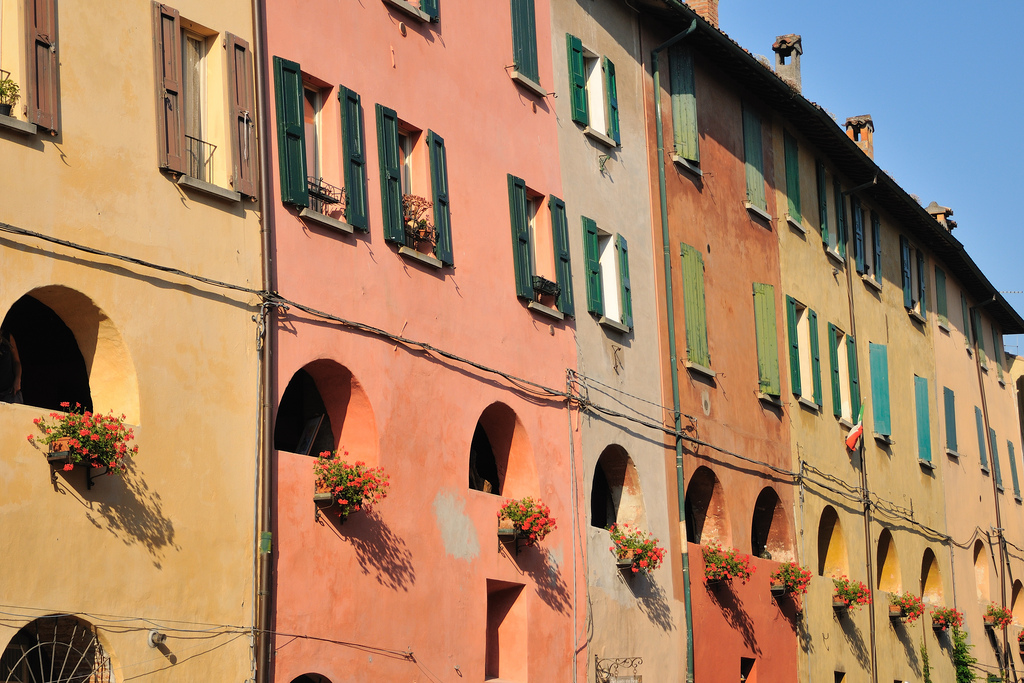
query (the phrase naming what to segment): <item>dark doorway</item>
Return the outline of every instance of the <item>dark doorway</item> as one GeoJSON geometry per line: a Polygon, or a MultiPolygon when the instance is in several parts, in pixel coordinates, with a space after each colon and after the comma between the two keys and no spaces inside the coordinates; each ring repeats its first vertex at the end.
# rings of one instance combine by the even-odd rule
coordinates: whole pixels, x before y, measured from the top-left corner
{"type": "Polygon", "coordinates": [[[331,422],[319,391],[312,377],[304,370],[299,369],[293,376],[285,390],[278,411],[274,434],[274,441],[276,450],[315,456],[325,451],[333,451],[335,444],[331,422]]]}

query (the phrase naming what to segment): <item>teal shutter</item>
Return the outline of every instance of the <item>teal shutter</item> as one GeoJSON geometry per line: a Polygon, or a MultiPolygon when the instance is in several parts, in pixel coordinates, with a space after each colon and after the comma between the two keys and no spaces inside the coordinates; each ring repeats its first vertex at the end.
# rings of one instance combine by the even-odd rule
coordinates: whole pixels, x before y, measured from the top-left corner
{"type": "Polygon", "coordinates": [[[670,48],[670,79],[675,151],[678,156],[696,163],[700,161],[693,59],[691,49],[678,45],[670,48]]]}
{"type": "Polygon", "coordinates": [[[847,335],[847,342],[848,366],[850,398],[852,414],[851,417],[855,417],[859,415],[861,405],[859,383],[859,379],[858,360],[856,351],[855,338],[851,335],[847,335]]]}
{"type": "Polygon", "coordinates": [[[816,163],[816,180],[819,215],[819,220],[822,242],[827,248],[829,245],[829,233],[827,211],[827,194],[826,173],[824,164],[819,159],[816,163]]]}
{"type": "Polygon", "coordinates": [[[955,393],[949,388],[944,386],[944,404],[946,443],[946,448],[957,453],[957,438],[956,427],[955,404],[955,393]]]}
{"type": "Polygon", "coordinates": [[[999,462],[997,438],[994,429],[989,428],[989,436],[991,447],[991,452],[994,478],[998,489],[1002,491],[1003,487],[1001,477],[1000,462],[999,462]]]}
{"type": "Polygon", "coordinates": [[[749,202],[762,210],[767,211],[764,177],[763,176],[762,126],[760,117],[746,106],[743,106],[743,132],[747,195],[749,202]]]}
{"type": "Polygon", "coordinates": [[[582,223],[586,269],[586,282],[588,306],[588,311],[599,316],[604,314],[603,299],[603,285],[600,264],[600,254],[596,224],[592,219],[582,216],[582,223]]]}
{"type": "Polygon", "coordinates": [[[874,429],[875,433],[887,436],[891,436],[890,408],[888,374],[887,349],[885,345],[869,343],[869,352],[873,409],[874,429]]]}
{"type": "Polygon", "coordinates": [[[798,142],[788,131],[784,131],[784,150],[787,194],[789,215],[797,222],[801,222],[801,209],[798,142]]]}
{"type": "Polygon", "coordinates": [[[513,46],[513,59],[516,70],[524,76],[539,84],[534,0],[511,0],[511,15],[513,46]]]}
{"type": "Polygon", "coordinates": [[[834,178],[833,184],[835,211],[836,221],[838,233],[837,237],[839,250],[840,255],[845,258],[847,253],[847,244],[848,240],[845,201],[842,194],[840,182],[838,178],[834,178]]]}
{"type": "Polygon", "coordinates": [[[432,22],[438,21],[439,15],[439,0],[420,0],[420,10],[429,15],[432,22]]]}
{"type": "Polygon", "coordinates": [[[400,163],[400,157],[398,135],[398,121],[396,112],[377,103],[376,108],[376,117],[382,200],[382,217],[384,228],[384,236],[386,240],[401,244],[405,242],[400,163]]]}
{"type": "Polygon", "coordinates": [[[901,235],[900,240],[901,268],[901,277],[903,292],[904,306],[909,309],[913,308],[912,282],[911,257],[909,242],[905,236],[901,235]]]}
{"type": "Polygon", "coordinates": [[[863,274],[866,272],[865,256],[865,241],[863,221],[863,212],[858,198],[852,195],[850,199],[854,237],[854,251],[856,266],[856,272],[863,274]]]}
{"type": "Polygon", "coordinates": [[[777,336],[774,287],[772,285],[754,282],[753,287],[754,310],[755,316],[755,330],[759,377],[759,389],[761,393],[772,396],[780,396],[781,389],[777,345],[777,336]]]}
{"type": "Polygon", "coordinates": [[[810,350],[813,394],[813,399],[816,405],[823,406],[820,360],[820,344],[818,330],[818,322],[816,312],[811,309],[807,309],[809,334],[810,334],[810,350]]]}
{"type": "Polygon", "coordinates": [[[607,128],[607,135],[614,140],[617,144],[620,143],[619,112],[617,98],[617,88],[614,63],[606,57],[603,57],[603,68],[605,88],[607,128]]]}
{"type": "Polygon", "coordinates": [[[631,287],[629,273],[627,241],[620,235],[616,235],[616,246],[618,261],[620,291],[621,319],[622,324],[632,329],[633,325],[631,287]]]}
{"type": "Polygon", "coordinates": [[[988,467],[987,449],[984,431],[984,424],[983,415],[981,409],[976,406],[975,409],[976,423],[980,455],[980,464],[983,469],[987,469],[988,467]]]}
{"type": "Polygon", "coordinates": [[[584,55],[580,39],[567,33],[566,37],[570,84],[571,120],[584,125],[589,125],[588,100],[584,55]]]}
{"type": "Polygon", "coordinates": [[[531,260],[531,248],[529,236],[529,223],[526,188],[525,183],[522,179],[509,174],[508,182],[513,251],[513,257],[517,296],[521,298],[532,299],[534,295],[532,283],[531,260]]]}
{"type": "Polygon", "coordinates": [[[918,444],[918,455],[919,459],[930,462],[932,458],[930,435],[930,425],[929,402],[928,383],[926,378],[915,376],[915,397],[918,444]]]}
{"type": "Polygon", "coordinates": [[[962,310],[962,330],[964,337],[965,345],[969,347],[972,345],[971,340],[970,327],[971,325],[968,306],[963,292],[961,291],[960,295],[962,310]]]}
{"type": "Polygon", "coordinates": [[[432,131],[428,131],[427,141],[429,154],[432,187],[434,223],[437,241],[435,249],[435,254],[440,261],[449,266],[453,266],[453,252],[450,213],[450,206],[446,152],[444,140],[432,131]]]}
{"type": "Polygon", "coordinates": [[[998,378],[1000,382],[1004,382],[1003,363],[1005,359],[1002,336],[994,326],[992,328],[992,332],[994,347],[993,351],[997,372],[998,378]]]}
{"type": "Polygon", "coordinates": [[[834,416],[838,418],[842,416],[842,408],[841,385],[838,342],[839,332],[835,325],[828,323],[828,343],[830,367],[830,381],[834,416]]]}
{"type": "Polygon", "coordinates": [[[789,350],[789,357],[791,381],[791,390],[794,395],[801,396],[802,392],[798,330],[798,319],[797,302],[791,297],[787,295],[787,326],[789,350]]]}
{"type": "Polygon", "coordinates": [[[876,213],[872,210],[872,238],[873,256],[871,273],[878,283],[882,283],[881,274],[881,230],[880,219],[876,213]]]}
{"type": "Polygon", "coordinates": [[[308,195],[304,135],[304,99],[301,69],[298,63],[274,56],[273,60],[275,76],[275,97],[278,134],[279,172],[281,180],[281,194],[282,202],[302,207],[308,207],[308,195]]]}
{"type": "Polygon", "coordinates": [[[705,367],[711,367],[707,333],[704,282],[704,264],[702,256],[697,249],[682,243],[681,248],[687,347],[687,356],[690,361],[705,367]]]}
{"type": "Polygon", "coordinates": [[[363,117],[360,96],[346,87],[339,85],[338,97],[341,104],[345,194],[345,219],[351,226],[364,232],[368,232],[367,189],[366,164],[364,141],[363,117]]]}
{"type": "Polygon", "coordinates": [[[927,292],[925,264],[924,253],[917,249],[916,254],[918,281],[917,285],[918,289],[920,307],[919,312],[921,316],[927,318],[927,292]]]}
{"type": "Polygon", "coordinates": [[[948,309],[946,285],[946,277],[943,270],[936,266],[935,269],[935,283],[936,287],[935,298],[936,312],[940,319],[944,323],[948,323],[948,309]]]}
{"type": "Polygon", "coordinates": [[[553,243],[556,261],[556,280],[560,290],[557,305],[559,311],[566,315],[574,316],[574,301],[572,284],[570,254],[567,219],[564,201],[550,194],[548,203],[551,217],[553,243]]]}
{"type": "Polygon", "coordinates": [[[1012,441],[1007,441],[1008,456],[1010,464],[1013,490],[1015,498],[1020,498],[1020,489],[1017,471],[1017,466],[1015,458],[1015,451],[1012,441]]]}
{"type": "Polygon", "coordinates": [[[978,346],[979,357],[981,362],[984,364],[986,360],[986,356],[984,334],[982,324],[982,317],[980,309],[976,307],[972,309],[973,321],[973,336],[978,346]]]}

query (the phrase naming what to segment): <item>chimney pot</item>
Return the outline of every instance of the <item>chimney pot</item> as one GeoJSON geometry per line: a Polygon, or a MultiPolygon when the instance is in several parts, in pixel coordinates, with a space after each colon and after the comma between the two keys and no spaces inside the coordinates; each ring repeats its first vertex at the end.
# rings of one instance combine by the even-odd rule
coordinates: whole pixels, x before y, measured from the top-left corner
{"type": "Polygon", "coordinates": [[[870,115],[862,115],[848,118],[847,117],[845,124],[847,136],[851,139],[873,160],[873,134],[874,128],[872,119],[870,115]]]}
{"type": "Polygon", "coordinates": [[[801,93],[801,82],[800,61],[802,53],[802,47],[801,36],[797,34],[789,34],[778,37],[772,47],[776,55],[775,66],[776,73],[796,91],[801,93]]]}
{"type": "Polygon", "coordinates": [[[718,10],[719,0],[686,0],[686,2],[692,9],[709,23],[716,28],[719,26],[718,15],[718,10]]]}
{"type": "Polygon", "coordinates": [[[939,205],[933,200],[925,209],[938,223],[951,232],[958,224],[950,218],[954,213],[951,208],[939,205]]]}

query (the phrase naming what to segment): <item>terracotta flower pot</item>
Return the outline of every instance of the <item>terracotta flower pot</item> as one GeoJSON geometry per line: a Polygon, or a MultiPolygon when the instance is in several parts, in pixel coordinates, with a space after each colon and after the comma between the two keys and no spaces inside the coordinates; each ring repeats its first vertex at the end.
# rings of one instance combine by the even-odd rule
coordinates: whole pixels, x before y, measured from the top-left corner
{"type": "Polygon", "coordinates": [[[49,442],[49,451],[46,457],[48,462],[55,463],[69,463],[71,454],[71,443],[73,439],[70,437],[62,437],[49,442]]]}
{"type": "Polygon", "coordinates": [[[901,606],[889,604],[889,618],[894,621],[898,620],[902,620],[903,616],[903,612],[901,606]]]}
{"type": "Polygon", "coordinates": [[[849,606],[844,600],[834,597],[832,605],[834,610],[838,612],[842,612],[848,610],[849,606]]]}
{"type": "Polygon", "coordinates": [[[506,518],[499,518],[497,533],[499,540],[503,542],[510,542],[515,540],[517,536],[517,530],[514,525],[513,521],[506,518]]]}
{"type": "Polygon", "coordinates": [[[995,629],[995,617],[986,615],[983,617],[984,627],[987,629],[995,629]]]}

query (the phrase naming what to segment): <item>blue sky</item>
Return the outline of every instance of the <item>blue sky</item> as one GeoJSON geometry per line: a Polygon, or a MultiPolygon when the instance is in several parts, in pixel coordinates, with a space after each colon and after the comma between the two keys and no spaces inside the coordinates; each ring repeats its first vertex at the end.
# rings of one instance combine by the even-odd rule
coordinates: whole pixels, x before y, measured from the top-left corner
{"type": "MultiPolygon", "coordinates": [[[[1024,23],[1024,2],[1003,0],[972,2],[937,0],[861,0],[855,3],[823,2],[819,0],[720,0],[720,27],[748,51],[775,59],[770,48],[776,36],[791,33],[802,34],[802,83],[804,96],[832,112],[840,123],[850,116],[871,113],[875,127],[875,161],[910,193],[919,196],[925,205],[932,201],[953,208],[958,226],[953,233],[998,290],[1024,290],[1024,274],[1020,265],[1024,208],[1024,85],[1020,31],[1024,23]]],[[[1024,353],[1024,337],[1006,337],[1007,351],[1024,353]]],[[[1008,302],[1024,315],[1024,294],[1004,294],[1008,302]]]]}

